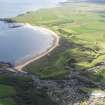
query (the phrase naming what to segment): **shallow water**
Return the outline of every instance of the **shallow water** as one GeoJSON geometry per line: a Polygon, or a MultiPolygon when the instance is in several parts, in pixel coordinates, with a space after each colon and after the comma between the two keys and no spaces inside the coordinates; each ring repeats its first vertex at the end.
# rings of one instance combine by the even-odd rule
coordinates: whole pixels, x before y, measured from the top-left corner
{"type": "MultiPolygon", "coordinates": [[[[2,61],[6,63],[8,63],[8,62],[15,65],[18,64],[20,64],[20,62],[27,60],[33,56],[34,55],[39,55],[39,54],[44,52],[51,47],[53,43],[54,37],[52,37],[52,33],[50,32],[48,32],[42,29],[37,28],[39,27],[33,27],[36,29],[34,29],[28,25],[22,25],[14,23],[8,23],[5,21],[0,21],[0,62],[2,61]]],[[[58,6],[56,5],[60,2],[66,1],[64,0],[0,0],[0,18],[9,17],[15,16],[28,11],[32,10],[36,10],[42,8],[47,8],[55,6],[58,6]]]]}
{"type": "Polygon", "coordinates": [[[41,29],[37,27],[35,27],[35,29],[28,25],[24,25],[17,28],[8,28],[11,27],[11,24],[6,23],[2,22],[0,22],[0,61],[9,62],[13,64],[17,64],[21,61],[25,59],[27,59],[31,57],[31,56],[35,54],[36,55],[41,53],[45,51],[52,46],[53,42],[54,39],[53,39],[52,35],[53,34],[45,30],[41,29]]]}
{"type": "Polygon", "coordinates": [[[15,16],[19,14],[24,13],[28,11],[35,10],[42,8],[46,8],[55,6],[56,5],[60,2],[66,1],[64,0],[0,0],[0,17],[8,17],[15,16]]]}

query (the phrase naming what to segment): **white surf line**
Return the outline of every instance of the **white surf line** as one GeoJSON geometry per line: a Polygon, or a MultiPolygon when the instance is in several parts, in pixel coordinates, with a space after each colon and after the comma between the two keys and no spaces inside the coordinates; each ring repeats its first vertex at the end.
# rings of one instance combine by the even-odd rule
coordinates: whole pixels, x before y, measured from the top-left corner
{"type": "Polygon", "coordinates": [[[58,35],[54,32],[49,29],[38,26],[33,26],[27,23],[26,22],[26,26],[31,28],[35,30],[39,29],[43,31],[49,32],[49,35],[51,32],[51,34],[54,38],[54,40],[52,46],[49,48],[45,50],[47,51],[42,52],[42,53],[35,57],[34,57],[28,61],[25,62],[25,63],[18,65],[15,67],[14,68],[19,71],[22,71],[22,67],[23,68],[29,64],[47,55],[48,54],[58,46],[59,46],[59,39],[60,39],[58,35]]]}

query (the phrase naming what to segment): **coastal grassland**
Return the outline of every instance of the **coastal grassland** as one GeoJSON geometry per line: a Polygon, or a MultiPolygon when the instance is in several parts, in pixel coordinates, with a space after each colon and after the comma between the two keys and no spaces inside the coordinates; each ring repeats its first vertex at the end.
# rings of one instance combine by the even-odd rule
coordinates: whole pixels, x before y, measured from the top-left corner
{"type": "Polygon", "coordinates": [[[16,105],[15,101],[11,98],[16,95],[16,91],[15,91],[14,87],[7,85],[0,84],[0,105],[16,105]]]}
{"type": "Polygon", "coordinates": [[[0,105],[56,105],[56,103],[51,100],[47,95],[44,89],[36,89],[33,85],[33,80],[29,77],[23,77],[19,76],[21,77],[15,75],[15,76],[10,73],[8,74],[7,72],[6,74],[4,73],[2,74],[0,74],[0,105]]]}
{"type": "Polygon", "coordinates": [[[16,104],[13,99],[12,101],[12,98],[6,98],[4,99],[0,99],[0,105],[16,105],[16,104]]]}
{"type": "MultiPolygon", "coordinates": [[[[26,67],[22,69],[25,70],[39,76],[39,77],[44,78],[61,78],[68,74],[72,70],[85,70],[96,66],[100,64],[105,61],[105,13],[103,12],[95,11],[96,9],[97,11],[97,5],[95,5],[95,7],[90,6],[89,9],[92,11],[88,11],[87,8],[89,4],[88,4],[83,5],[82,3],[82,6],[72,7],[74,6],[64,6],[55,8],[47,9],[42,9],[35,12],[29,12],[25,14],[20,15],[14,18],[12,18],[18,22],[29,23],[33,25],[36,25],[48,28],[52,30],[58,34],[61,38],[60,45],[53,51],[48,55],[26,66],[26,67]],[[94,11],[93,10],[92,12],[93,8],[94,7],[94,11]]],[[[99,8],[99,3],[98,6],[99,8]]]]}
{"type": "MultiPolygon", "coordinates": [[[[17,96],[16,95],[16,89],[12,86],[10,85],[12,84],[5,84],[5,81],[2,81],[2,84],[0,81],[0,105],[16,105],[16,103],[13,97],[17,96]]],[[[0,76],[0,78],[1,78],[1,77],[0,76]]],[[[2,78],[2,80],[3,80],[3,79],[2,78]]]]}
{"type": "Polygon", "coordinates": [[[1,85],[0,83],[0,97],[5,97],[15,95],[16,93],[15,89],[13,87],[6,85],[1,85]]]}

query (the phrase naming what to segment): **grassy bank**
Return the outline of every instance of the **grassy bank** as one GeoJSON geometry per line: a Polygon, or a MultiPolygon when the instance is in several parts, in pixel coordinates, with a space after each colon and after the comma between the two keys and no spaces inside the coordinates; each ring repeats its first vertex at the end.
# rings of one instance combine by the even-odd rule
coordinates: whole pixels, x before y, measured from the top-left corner
{"type": "Polygon", "coordinates": [[[1,75],[0,73],[0,105],[55,105],[57,104],[53,102],[47,95],[45,90],[43,89],[37,89],[34,87],[33,86],[33,82],[31,78],[25,77],[17,77],[10,74],[11,75],[7,74],[3,74],[1,75]]]}
{"type": "Polygon", "coordinates": [[[82,4],[80,5],[75,7],[71,6],[65,6],[56,8],[39,10],[35,12],[29,12],[25,14],[18,16],[13,19],[17,21],[18,22],[22,22],[26,23],[27,22],[33,25],[36,25],[48,28],[52,30],[58,34],[61,37],[60,46],[48,55],[44,57],[39,60],[32,63],[25,67],[24,70],[25,70],[41,77],[42,78],[54,78],[63,77],[68,74],[71,70],[86,70],[86,69],[94,67],[99,64],[105,61],[105,28],[104,30],[105,24],[105,16],[104,12],[101,11],[104,6],[98,4],[96,5],[82,4]],[[88,7],[90,10],[89,12],[87,9],[88,7]],[[98,7],[100,10],[99,12],[97,9],[98,7]]]}

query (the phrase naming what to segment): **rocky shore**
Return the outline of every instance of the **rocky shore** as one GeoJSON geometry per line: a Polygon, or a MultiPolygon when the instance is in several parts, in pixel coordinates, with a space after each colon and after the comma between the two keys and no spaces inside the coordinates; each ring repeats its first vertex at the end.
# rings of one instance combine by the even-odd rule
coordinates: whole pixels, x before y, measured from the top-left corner
{"type": "Polygon", "coordinates": [[[1,21],[9,23],[16,23],[16,21],[8,18],[0,18],[0,22],[1,21]]]}

